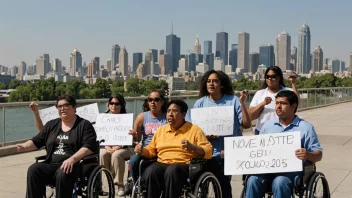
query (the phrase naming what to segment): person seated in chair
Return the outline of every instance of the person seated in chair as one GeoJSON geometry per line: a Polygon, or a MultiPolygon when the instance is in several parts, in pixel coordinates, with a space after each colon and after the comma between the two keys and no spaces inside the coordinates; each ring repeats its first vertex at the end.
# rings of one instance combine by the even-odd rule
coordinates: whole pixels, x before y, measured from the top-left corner
{"type": "Polygon", "coordinates": [[[178,198],[189,174],[189,166],[191,158],[201,158],[210,159],[212,156],[212,145],[210,144],[201,128],[197,126],[185,121],[185,118],[188,108],[187,104],[181,100],[173,100],[168,103],[167,114],[167,118],[168,124],[161,127],[157,130],[149,145],[143,148],[141,144],[138,144],[135,148],[135,152],[144,157],[149,159],[157,156],[157,161],[149,166],[142,175],[140,182],[146,186],[147,198],[154,198],[159,197],[163,191],[163,197],[168,198],[178,198]]]}
{"type": "Polygon", "coordinates": [[[30,140],[22,144],[17,144],[17,149],[19,152],[35,150],[45,146],[47,154],[44,162],[32,164],[28,169],[27,174],[27,187],[26,198],[37,198],[46,196],[46,185],[51,184],[55,185],[57,198],[65,198],[72,197],[74,183],[81,172],[80,167],[77,163],[84,157],[93,153],[98,153],[98,147],[96,141],[97,136],[93,127],[90,122],[76,115],[76,100],[72,96],[66,95],[58,97],[56,104],[60,118],[48,121],[40,132],[30,140]]]}
{"type": "MultiPolygon", "coordinates": [[[[322,148],[319,143],[318,138],[313,125],[295,115],[298,105],[298,96],[292,91],[286,90],[279,92],[276,96],[276,104],[275,109],[279,119],[270,120],[265,123],[261,129],[259,134],[280,133],[300,131],[301,135],[301,148],[296,150],[295,153],[296,157],[304,161],[308,161],[314,163],[320,161],[322,158],[322,148]]],[[[293,189],[295,177],[300,176],[303,172],[291,172],[287,173],[279,173],[255,175],[249,176],[246,186],[246,197],[249,198],[263,197],[265,192],[262,186],[263,181],[272,182],[272,190],[274,197],[287,198],[291,198],[293,189]]]]}

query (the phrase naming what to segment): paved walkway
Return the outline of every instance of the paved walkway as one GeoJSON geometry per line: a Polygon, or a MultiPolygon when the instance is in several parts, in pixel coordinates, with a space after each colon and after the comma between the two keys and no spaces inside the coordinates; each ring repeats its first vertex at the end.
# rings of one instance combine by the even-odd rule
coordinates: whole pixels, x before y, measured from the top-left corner
{"type": "MultiPolygon", "coordinates": [[[[333,198],[352,198],[352,158],[351,154],[352,150],[352,102],[311,110],[298,113],[301,117],[312,123],[315,127],[324,150],[323,160],[317,164],[318,171],[324,172],[329,182],[330,188],[333,198]]],[[[25,196],[26,176],[27,169],[34,161],[34,157],[44,154],[43,150],[29,153],[14,155],[0,158],[0,197],[5,198],[22,198],[25,196]]],[[[241,176],[234,176],[232,180],[233,192],[233,197],[239,197],[242,189],[241,180],[241,176]]]]}

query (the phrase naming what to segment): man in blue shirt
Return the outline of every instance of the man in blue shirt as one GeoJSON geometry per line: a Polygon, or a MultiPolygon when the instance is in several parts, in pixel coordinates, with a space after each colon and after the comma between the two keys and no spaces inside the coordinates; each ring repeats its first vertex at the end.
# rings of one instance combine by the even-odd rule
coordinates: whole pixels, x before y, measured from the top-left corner
{"type": "MultiPolygon", "coordinates": [[[[279,119],[267,121],[260,130],[260,134],[279,133],[298,131],[301,133],[301,148],[295,151],[296,157],[304,161],[309,161],[314,163],[320,161],[322,158],[322,148],[319,143],[318,138],[313,125],[295,115],[298,105],[298,97],[294,92],[287,90],[278,93],[276,97],[276,104],[275,109],[279,119]]],[[[246,198],[260,198],[264,196],[264,192],[262,186],[261,186],[264,180],[268,181],[272,181],[272,190],[274,197],[289,198],[292,196],[292,191],[295,177],[300,175],[302,172],[291,172],[287,173],[279,173],[255,175],[249,177],[246,187],[246,198]]]]}

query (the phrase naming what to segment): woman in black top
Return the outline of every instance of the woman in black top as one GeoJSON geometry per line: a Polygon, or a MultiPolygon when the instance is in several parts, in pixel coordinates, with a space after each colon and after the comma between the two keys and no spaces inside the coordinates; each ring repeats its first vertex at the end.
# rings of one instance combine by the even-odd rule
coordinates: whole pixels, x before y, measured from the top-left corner
{"type": "Polygon", "coordinates": [[[56,197],[61,198],[71,197],[73,191],[74,183],[80,173],[79,166],[75,165],[85,156],[98,152],[96,141],[96,134],[92,124],[88,121],[76,115],[76,100],[71,96],[65,95],[57,98],[56,105],[60,118],[52,120],[45,124],[41,132],[25,143],[17,145],[18,152],[35,150],[45,146],[47,156],[44,162],[32,164],[28,169],[27,174],[27,190],[26,197],[29,198],[45,197],[46,193],[46,189],[45,186],[50,183],[55,183],[56,189],[56,197]]]}

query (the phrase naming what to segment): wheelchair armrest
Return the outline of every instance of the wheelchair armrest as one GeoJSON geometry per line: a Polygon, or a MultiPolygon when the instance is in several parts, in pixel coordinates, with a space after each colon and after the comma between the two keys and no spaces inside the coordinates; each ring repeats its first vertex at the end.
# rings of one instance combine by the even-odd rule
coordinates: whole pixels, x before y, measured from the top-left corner
{"type": "Polygon", "coordinates": [[[193,158],[190,160],[190,164],[205,164],[206,163],[206,159],[202,158],[193,158]]]}
{"type": "Polygon", "coordinates": [[[46,159],[46,157],[48,156],[45,155],[41,156],[35,157],[36,163],[38,163],[38,161],[42,161],[46,159]]]}
{"type": "Polygon", "coordinates": [[[91,154],[86,156],[85,156],[81,159],[79,163],[84,164],[89,163],[93,163],[91,162],[95,163],[98,163],[99,161],[99,155],[97,154],[91,154]]]}

